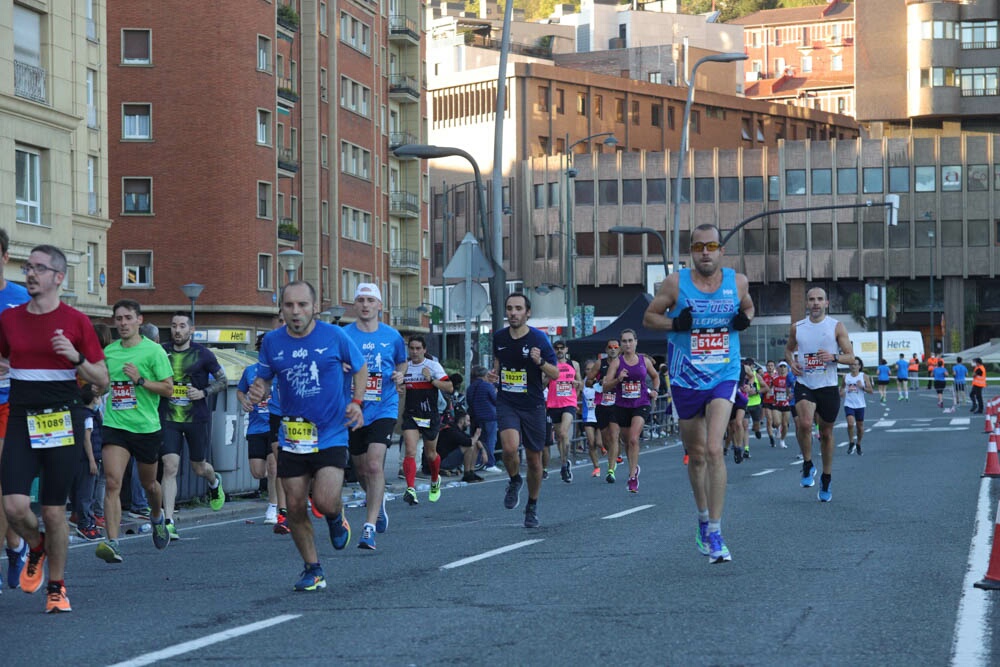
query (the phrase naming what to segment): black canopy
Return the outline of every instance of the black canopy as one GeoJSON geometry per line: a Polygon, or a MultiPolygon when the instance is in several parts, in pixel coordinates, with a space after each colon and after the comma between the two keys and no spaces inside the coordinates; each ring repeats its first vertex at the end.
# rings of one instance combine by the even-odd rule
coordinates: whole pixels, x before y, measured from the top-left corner
{"type": "Polygon", "coordinates": [[[567,341],[569,351],[573,358],[581,362],[588,358],[597,358],[599,354],[605,352],[606,344],[609,338],[619,336],[623,329],[632,329],[636,332],[638,352],[652,356],[666,357],[667,349],[667,332],[647,329],[642,324],[645,311],[653,297],[644,293],[637,296],[619,317],[606,328],[590,336],[567,341]]]}

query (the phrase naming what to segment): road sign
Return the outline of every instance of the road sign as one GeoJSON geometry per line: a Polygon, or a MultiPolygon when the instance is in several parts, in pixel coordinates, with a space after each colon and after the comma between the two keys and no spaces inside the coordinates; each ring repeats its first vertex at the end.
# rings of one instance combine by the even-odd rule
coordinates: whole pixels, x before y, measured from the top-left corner
{"type": "Polygon", "coordinates": [[[468,287],[471,294],[471,301],[467,302],[467,292],[466,285],[460,284],[451,289],[449,296],[451,309],[461,318],[471,320],[481,315],[489,303],[487,290],[479,282],[474,282],[468,287]]]}
{"type": "Polygon", "coordinates": [[[484,256],[479,243],[472,233],[467,232],[455,254],[444,270],[444,278],[451,279],[469,278],[474,279],[491,278],[494,274],[493,268],[484,256]]]}

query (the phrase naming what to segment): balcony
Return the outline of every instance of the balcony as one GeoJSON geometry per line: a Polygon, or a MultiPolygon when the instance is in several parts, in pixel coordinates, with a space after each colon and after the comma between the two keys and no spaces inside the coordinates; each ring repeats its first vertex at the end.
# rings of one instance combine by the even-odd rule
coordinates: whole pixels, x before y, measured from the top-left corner
{"type": "Polygon", "coordinates": [[[277,96],[290,102],[294,103],[299,101],[299,96],[296,90],[295,83],[291,78],[278,78],[277,83],[277,96]]]}
{"type": "Polygon", "coordinates": [[[392,15],[389,19],[389,36],[390,40],[406,41],[419,46],[420,37],[418,23],[405,15],[392,15]]]}
{"type": "Polygon", "coordinates": [[[416,308],[393,307],[391,311],[391,325],[395,327],[405,326],[406,327],[418,327],[422,326],[422,313],[416,308]]]}
{"type": "Polygon", "coordinates": [[[391,131],[389,134],[389,146],[390,150],[394,149],[402,145],[419,143],[419,138],[415,135],[409,132],[403,131],[391,131]]]}
{"type": "Polygon", "coordinates": [[[294,149],[280,146],[277,149],[277,158],[278,168],[293,173],[297,172],[299,167],[295,155],[294,149]]]}
{"type": "Polygon", "coordinates": [[[420,257],[418,251],[402,248],[397,248],[390,251],[390,271],[396,274],[419,275],[420,269],[420,257]]]}
{"type": "Polygon", "coordinates": [[[419,217],[420,211],[420,200],[417,194],[404,191],[394,191],[390,193],[390,214],[405,217],[419,217]]]}
{"type": "Polygon", "coordinates": [[[288,217],[279,218],[278,231],[278,239],[295,243],[299,238],[299,230],[293,219],[288,217]]]}
{"type": "Polygon", "coordinates": [[[391,99],[417,102],[420,98],[421,90],[420,83],[415,77],[403,74],[390,74],[389,81],[389,94],[391,99]]]}
{"type": "Polygon", "coordinates": [[[15,60],[14,77],[14,95],[47,105],[46,84],[46,69],[15,60]]]}
{"type": "Polygon", "coordinates": [[[297,31],[300,23],[300,19],[297,13],[291,6],[283,4],[279,4],[277,8],[277,24],[283,28],[293,33],[297,31]]]}

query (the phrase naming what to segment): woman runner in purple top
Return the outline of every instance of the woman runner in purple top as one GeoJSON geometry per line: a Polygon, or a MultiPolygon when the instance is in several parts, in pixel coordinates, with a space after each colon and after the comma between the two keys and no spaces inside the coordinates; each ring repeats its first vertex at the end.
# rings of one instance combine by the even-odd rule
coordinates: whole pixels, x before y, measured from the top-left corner
{"type": "Polygon", "coordinates": [[[638,464],[639,452],[639,442],[643,427],[649,417],[651,400],[657,396],[660,379],[650,357],[636,353],[637,339],[633,329],[626,329],[621,332],[620,341],[622,350],[620,355],[610,363],[603,386],[605,392],[615,389],[616,393],[616,420],[621,429],[622,436],[625,441],[629,467],[628,491],[635,494],[638,489],[638,477],[641,469],[638,464]]]}

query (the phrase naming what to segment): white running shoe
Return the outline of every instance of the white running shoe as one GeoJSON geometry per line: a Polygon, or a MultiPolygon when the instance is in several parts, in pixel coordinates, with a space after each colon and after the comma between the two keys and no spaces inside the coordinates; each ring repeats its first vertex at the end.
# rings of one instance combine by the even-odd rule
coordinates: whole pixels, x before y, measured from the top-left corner
{"type": "Polygon", "coordinates": [[[272,525],[277,523],[277,505],[269,505],[266,511],[264,523],[267,524],[272,524],[272,525]]]}

